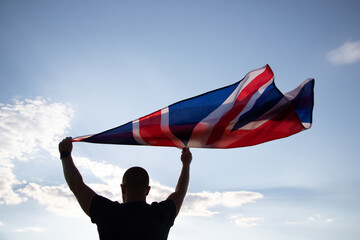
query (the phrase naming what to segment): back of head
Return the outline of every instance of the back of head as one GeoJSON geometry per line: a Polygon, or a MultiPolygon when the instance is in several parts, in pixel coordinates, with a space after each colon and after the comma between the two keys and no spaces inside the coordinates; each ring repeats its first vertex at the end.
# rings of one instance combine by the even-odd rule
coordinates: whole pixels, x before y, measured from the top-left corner
{"type": "Polygon", "coordinates": [[[137,167],[132,167],[127,170],[124,175],[122,180],[122,184],[127,188],[127,190],[135,193],[139,193],[147,190],[147,189],[149,185],[149,176],[146,170],[140,167],[135,166],[137,167]]]}

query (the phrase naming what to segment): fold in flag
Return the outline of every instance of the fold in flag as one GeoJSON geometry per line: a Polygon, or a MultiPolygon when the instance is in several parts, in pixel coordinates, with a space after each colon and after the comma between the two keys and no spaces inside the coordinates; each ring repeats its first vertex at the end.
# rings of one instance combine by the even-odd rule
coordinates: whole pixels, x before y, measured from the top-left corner
{"type": "Polygon", "coordinates": [[[296,89],[283,95],[274,84],[274,75],[270,67],[267,65],[262,68],[250,72],[240,81],[228,86],[205,93],[201,95],[178,102],[155,112],[120,126],[97,134],[73,138],[74,142],[84,142],[114,144],[142,145],[161,146],[211,148],[232,148],[250,146],[289,136],[311,127],[312,121],[313,97],[314,79],[307,79],[296,89]]]}

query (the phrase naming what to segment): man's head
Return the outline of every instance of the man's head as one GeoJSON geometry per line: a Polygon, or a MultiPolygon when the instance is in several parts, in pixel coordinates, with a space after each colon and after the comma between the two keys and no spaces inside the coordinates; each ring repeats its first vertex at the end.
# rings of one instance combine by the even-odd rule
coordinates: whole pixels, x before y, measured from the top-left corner
{"type": "Polygon", "coordinates": [[[149,184],[149,176],[146,170],[140,167],[133,167],[128,169],[125,173],[123,177],[121,186],[122,190],[123,201],[125,202],[136,201],[145,201],[146,197],[148,194],[150,189],[149,184]]]}

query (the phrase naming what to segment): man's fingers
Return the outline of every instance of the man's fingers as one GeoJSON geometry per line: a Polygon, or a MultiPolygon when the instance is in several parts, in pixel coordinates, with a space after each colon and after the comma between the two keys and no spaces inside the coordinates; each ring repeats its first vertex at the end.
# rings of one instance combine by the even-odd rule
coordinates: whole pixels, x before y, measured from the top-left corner
{"type": "Polygon", "coordinates": [[[183,148],[182,149],[182,153],[190,152],[189,148],[187,147],[183,148]]]}
{"type": "Polygon", "coordinates": [[[183,148],[182,151],[181,160],[184,162],[186,162],[190,163],[192,159],[192,154],[189,149],[190,148],[183,148]]]}
{"type": "Polygon", "coordinates": [[[62,151],[70,151],[71,153],[72,149],[72,137],[67,137],[63,139],[59,144],[59,149],[60,153],[62,151]]]}

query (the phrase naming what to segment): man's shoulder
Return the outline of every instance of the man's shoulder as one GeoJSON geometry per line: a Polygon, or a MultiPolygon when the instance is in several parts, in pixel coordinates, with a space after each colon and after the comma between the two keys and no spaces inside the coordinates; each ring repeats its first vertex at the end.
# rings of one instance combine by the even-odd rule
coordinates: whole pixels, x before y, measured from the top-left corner
{"type": "Polygon", "coordinates": [[[117,209],[121,207],[121,204],[118,202],[112,201],[109,199],[100,195],[97,195],[97,194],[92,197],[90,205],[90,217],[92,220],[94,222],[102,216],[111,213],[113,213],[115,209],[117,209]]]}
{"type": "Polygon", "coordinates": [[[159,202],[152,202],[151,205],[175,205],[175,202],[171,199],[167,199],[159,202]]]}
{"type": "Polygon", "coordinates": [[[155,202],[151,203],[151,207],[155,209],[159,209],[161,211],[166,211],[170,215],[176,214],[176,207],[175,202],[171,199],[166,199],[166,200],[159,202],[155,202]]]}

